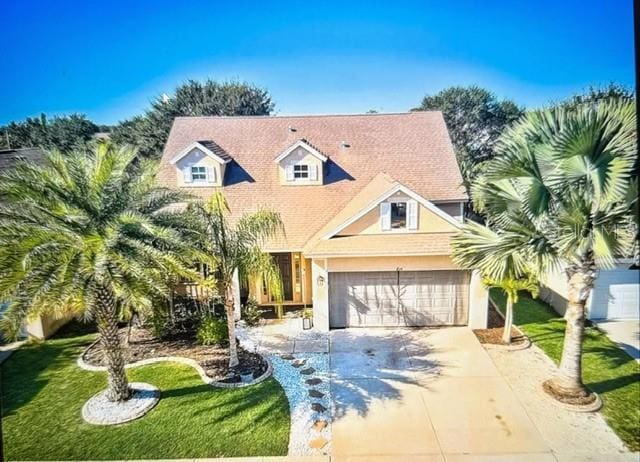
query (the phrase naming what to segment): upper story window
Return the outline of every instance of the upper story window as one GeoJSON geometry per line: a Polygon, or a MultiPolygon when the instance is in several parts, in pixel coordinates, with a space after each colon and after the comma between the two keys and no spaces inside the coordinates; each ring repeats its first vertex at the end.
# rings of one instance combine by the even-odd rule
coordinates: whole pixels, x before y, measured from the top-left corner
{"type": "Polygon", "coordinates": [[[312,182],[318,179],[318,165],[300,163],[302,164],[291,164],[287,165],[285,170],[287,182],[306,182],[310,181],[312,182]]]}
{"type": "Polygon", "coordinates": [[[407,200],[396,200],[380,202],[380,228],[382,231],[405,230],[418,230],[418,202],[412,199],[407,200]]]}
{"type": "Polygon", "coordinates": [[[293,170],[294,175],[294,179],[308,179],[309,177],[309,165],[303,164],[301,165],[294,165],[293,170]]]}
{"type": "Polygon", "coordinates": [[[407,222],[407,202],[392,202],[391,205],[391,229],[402,229],[406,228],[407,222]]]}
{"type": "Polygon", "coordinates": [[[202,182],[207,181],[207,168],[204,166],[192,166],[191,169],[191,178],[193,182],[202,182]]]}

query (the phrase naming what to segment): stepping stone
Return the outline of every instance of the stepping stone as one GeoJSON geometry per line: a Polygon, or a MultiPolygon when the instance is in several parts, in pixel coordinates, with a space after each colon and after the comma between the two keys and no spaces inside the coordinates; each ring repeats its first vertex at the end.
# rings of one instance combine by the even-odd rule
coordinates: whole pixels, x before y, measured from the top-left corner
{"type": "Polygon", "coordinates": [[[285,354],[280,356],[282,360],[293,360],[294,358],[294,356],[289,354],[285,354]]]}
{"type": "Polygon", "coordinates": [[[315,369],[311,367],[304,369],[300,371],[300,374],[306,375],[310,375],[314,373],[315,371],[315,369]]]}
{"type": "Polygon", "coordinates": [[[320,384],[323,381],[319,378],[310,378],[312,379],[308,379],[304,382],[308,385],[313,386],[320,384]]]}
{"type": "Polygon", "coordinates": [[[322,398],[324,397],[324,393],[314,389],[310,389],[308,393],[310,397],[315,398],[322,398]]]}
{"type": "Polygon", "coordinates": [[[317,438],[315,439],[314,439],[309,442],[309,446],[314,449],[321,449],[327,445],[328,441],[324,438],[317,438]]]}
{"type": "Polygon", "coordinates": [[[326,428],[328,424],[327,421],[323,420],[316,420],[313,425],[312,428],[317,431],[319,432],[326,428]]]}
{"type": "Polygon", "coordinates": [[[312,403],[311,407],[313,411],[320,413],[326,412],[327,410],[328,409],[321,404],[319,403],[312,403]]]}
{"type": "Polygon", "coordinates": [[[306,359],[302,359],[302,360],[299,359],[292,362],[292,366],[298,368],[304,366],[306,363],[306,359]]]}

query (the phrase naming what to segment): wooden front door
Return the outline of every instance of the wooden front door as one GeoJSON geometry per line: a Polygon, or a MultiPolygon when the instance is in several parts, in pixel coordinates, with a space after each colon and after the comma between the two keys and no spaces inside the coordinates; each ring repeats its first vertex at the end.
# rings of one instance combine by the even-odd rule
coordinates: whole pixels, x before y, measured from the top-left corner
{"type": "Polygon", "coordinates": [[[284,301],[293,301],[293,296],[292,292],[293,284],[291,258],[291,253],[274,253],[272,255],[279,269],[281,276],[283,285],[284,293],[284,301]]]}

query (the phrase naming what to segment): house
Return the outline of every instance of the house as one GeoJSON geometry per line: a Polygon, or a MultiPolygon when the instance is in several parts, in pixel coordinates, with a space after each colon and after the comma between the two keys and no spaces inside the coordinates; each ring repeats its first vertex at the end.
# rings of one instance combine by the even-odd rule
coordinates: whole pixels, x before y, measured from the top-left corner
{"type": "MultiPolygon", "coordinates": [[[[441,112],[413,112],[388,114],[272,117],[180,117],[175,119],[162,156],[158,182],[165,186],[181,188],[205,199],[217,188],[221,188],[230,206],[232,219],[264,207],[279,211],[287,234],[268,243],[264,250],[273,255],[283,278],[285,305],[313,306],[314,325],[320,329],[363,326],[403,326],[468,325],[479,328],[487,326],[487,294],[477,273],[463,270],[452,263],[449,242],[462,223],[464,205],[467,199],[459,169],[441,112]]],[[[249,291],[263,306],[274,303],[262,281],[254,281],[249,291]]]]}
{"type": "MultiPolygon", "coordinates": [[[[24,326],[23,331],[24,336],[40,339],[44,339],[52,335],[55,331],[69,320],[71,316],[60,318],[46,316],[39,316],[29,320],[24,326]]],[[[14,167],[18,162],[32,162],[39,163],[44,159],[44,155],[41,149],[35,148],[26,148],[6,149],[0,150],[0,172],[14,167]]],[[[0,316],[2,316],[4,306],[0,303],[0,316]]]]}
{"type": "MultiPolygon", "coordinates": [[[[598,270],[598,274],[592,291],[586,306],[586,315],[588,319],[597,321],[604,320],[640,320],[640,270],[631,258],[621,258],[616,261],[614,268],[602,268],[598,270]]],[[[540,294],[541,298],[554,307],[559,314],[564,315],[567,306],[569,289],[564,269],[560,269],[547,276],[542,282],[540,294]]]]}

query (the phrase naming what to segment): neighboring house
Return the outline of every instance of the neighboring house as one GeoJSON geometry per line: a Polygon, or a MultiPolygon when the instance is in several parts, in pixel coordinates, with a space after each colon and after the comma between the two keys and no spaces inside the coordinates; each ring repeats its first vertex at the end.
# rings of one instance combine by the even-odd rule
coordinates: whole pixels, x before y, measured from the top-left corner
{"type": "MultiPolygon", "coordinates": [[[[163,153],[158,181],[165,186],[182,188],[205,199],[217,188],[221,188],[229,204],[233,219],[264,206],[279,212],[284,223],[286,235],[267,244],[264,249],[273,255],[283,278],[285,305],[313,306],[315,327],[322,329],[361,326],[403,326],[466,325],[486,327],[487,295],[476,272],[462,270],[451,262],[449,240],[461,225],[467,196],[441,112],[413,112],[397,114],[271,117],[180,117],[175,120],[163,153]]],[[[249,292],[263,305],[274,304],[268,291],[261,281],[253,281],[249,292]]]]}
{"type": "MultiPolygon", "coordinates": [[[[640,269],[634,264],[632,259],[619,259],[613,269],[600,269],[592,292],[587,302],[587,318],[593,320],[640,320],[640,269]]],[[[551,274],[543,280],[540,296],[555,308],[559,314],[565,315],[569,289],[564,269],[551,274]]]]}
{"type": "MultiPolygon", "coordinates": [[[[41,339],[46,338],[53,334],[56,330],[68,321],[72,317],[56,318],[49,316],[41,316],[29,320],[25,325],[23,331],[23,335],[41,339]]],[[[38,148],[20,148],[16,149],[10,149],[0,150],[0,172],[11,168],[19,162],[41,162],[44,158],[43,152],[38,148]]],[[[0,316],[2,316],[3,309],[7,305],[0,305],[0,316]]]]}

